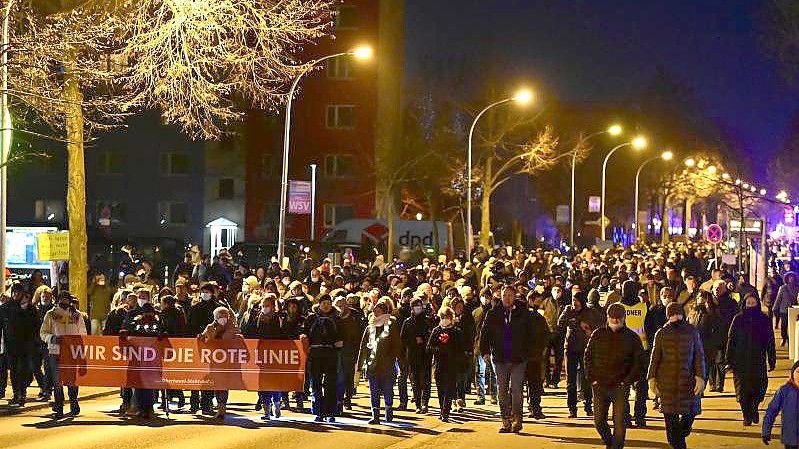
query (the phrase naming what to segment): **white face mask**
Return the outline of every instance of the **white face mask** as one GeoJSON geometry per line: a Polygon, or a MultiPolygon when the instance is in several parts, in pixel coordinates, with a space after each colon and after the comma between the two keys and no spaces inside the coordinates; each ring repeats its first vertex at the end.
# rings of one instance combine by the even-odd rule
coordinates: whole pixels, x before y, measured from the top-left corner
{"type": "Polygon", "coordinates": [[[444,318],[440,320],[441,327],[447,327],[451,326],[452,322],[452,320],[448,318],[444,318]]]}
{"type": "Polygon", "coordinates": [[[137,301],[139,307],[145,307],[143,306],[149,303],[149,301],[148,300],[139,298],[137,301]]]}
{"type": "Polygon", "coordinates": [[[616,331],[620,330],[623,326],[623,324],[610,324],[609,322],[608,326],[611,330],[616,331]]]}
{"type": "Polygon", "coordinates": [[[319,277],[311,277],[311,281],[313,282],[317,282],[319,281],[319,277]]]}
{"type": "Polygon", "coordinates": [[[228,320],[228,318],[226,317],[221,317],[216,320],[217,322],[220,326],[224,326],[227,324],[228,320]]]}
{"type": "Polygon", "coordinates": [[[423,309],[419,306],[415,306],[417,307],[413,307],[413,312],[415,315],[419,315],[421,314],[423,309]]]}
{"type": "Polygon", "coordinates": [[[490,304],[490,299],[482,296],[480,300],[482,305],[486,305],[490,304]]]}
{"type": "Polygon", "coordinates": [[[291,281],[290,279],[283,279],[282,281],[283,285],[287,286],[290,285],[291,281]]]}
{"type": "Polygon", "coordinates": [[[662,305],[667,306],[671,303],[671,298],[666,297],[662,297],[661,300],[662,305]]]}
{"type": "Polygon", "coordinates": [[[208,301],[212,298],[212,294],[208,292],[202,292],[201,295],[201,299],[204,301],[208,301]]]}

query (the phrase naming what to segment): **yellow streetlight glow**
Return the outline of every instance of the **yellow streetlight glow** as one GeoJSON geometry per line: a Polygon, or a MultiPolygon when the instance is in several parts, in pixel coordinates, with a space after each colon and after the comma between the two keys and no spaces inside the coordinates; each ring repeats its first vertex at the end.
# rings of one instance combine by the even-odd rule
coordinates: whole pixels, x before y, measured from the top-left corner
{"type": "Polygon", "coordinates": [[[374,55],[374,51],[372,47],[367,45],[363,45],[355,48],[349,53],[357,59],[366,60],[371,59],[374,55]]]}
{"type": "Polygon", "coordinates": [[[512,100],[521,105],[525,105],[529,104],[534,100],[534,96],[531,90],[527,89],[521,89],[517,91],[512,100]]]}
{"type": "Polygon", "coordinates": [[[735,182],[736,185],[740,185],[742,181],[740,179],[736,179],[735,182]]]}
{"type": "Polygon", "coordinates": [[[673,159],[674,155],[672,151],[666,151],[661,154],[661,158],[665,161],[668,161],[673,159]]]}
{"type": "Polygon", "coordinates": [[[750,191],[752,192],[756,192],[757,188],[753,185],[750,187],[750,191]]]}
{"type": "Polygon", "coordinates": [[[614,136],[618,136],[619,135],[623,132],[623,128],[620,125],[617,124],[610,126],[607,131],[610,135],[614,136]]]}
{"type": "Polygon", "coordinates": [[[648,143],[646,138],[642,136],[638,136],[633,139],[631,143],[634,149],[638,149],[638,150],[646,148],[647,144],[648,143]]]}
{"type": "Polygon", "coordinates": [[[761,196],[762,195],[766,195],[767,194],[767,190],[765,188],[761,188],[759,192],[761,196]]]}
{"type": "Polygon", "coordinates": [[[730,176],[729,174],[725,172],[725,173],[722,174],[722,178],[725,180],[729,180],[730,176]]]}
{"type": "Polygon", "coordinates": [[[745,183],[747,182],[743,183],[742,187],[745,189],[749,189],[750,186],[749,183],[745,183]]]}
{"type": "Polygon", "coordinates": [[[710,174],[716,174],[717,170],[717,168],[713,165],[712,165],[707,168],[707,169],[710,174]]]}
{"type": "Polygon", "coordinates": [[[684,163],[688,168],[693,167],[696,165],[696,162],[694,158],[689,158],[684,161],[684,163]]]}
{"type": "Polygon", "coordinates": [[[787,193],[785,190],[781,190],[776,196],[777,199],[782,199],[787,197],[787,193]]]}

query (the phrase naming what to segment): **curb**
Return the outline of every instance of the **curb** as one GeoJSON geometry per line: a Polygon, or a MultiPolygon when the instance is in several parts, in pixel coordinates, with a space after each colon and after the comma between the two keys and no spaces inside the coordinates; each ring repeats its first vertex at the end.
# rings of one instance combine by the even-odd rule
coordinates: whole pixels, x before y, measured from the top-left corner
{"type": "MultiPolygon", "coordinates": [[[[17,409],[11,408],[0,412],[0,416],[12,416],[28,412],[51,408],[50,407],[52,400],[47,402],[43,402],[17,409]]],[[[92,400],[97,398],[109,396],[118,393],[119,389],[114,389],[90,394],[78,397],[78,401],[92,400]]]]}

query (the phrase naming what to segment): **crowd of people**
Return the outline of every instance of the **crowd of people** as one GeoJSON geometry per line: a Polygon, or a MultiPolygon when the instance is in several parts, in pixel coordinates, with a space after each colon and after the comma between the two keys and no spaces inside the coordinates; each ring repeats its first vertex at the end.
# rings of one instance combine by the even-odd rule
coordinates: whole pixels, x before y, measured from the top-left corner
{"type": "MultiPolygon", "coordinates": [[[[224,250],[211,260],[189,251],[167,279],[160,280],[146,261],[124,266],[117,286],[98,273],[90,281],[88,314],[78,310],[78,301],[66,290],[54,291],[37,275],[13,285],[1,306],[0,394],[5,394],[8,371],[12,384],[11,406],[24,406],[33,377],[40,391],[37,400],[53,401],[54,419],[64,416],[65,397],[58,376],[59,338],[65,335],[99,334],[120,336],[193,337],[205,340],[245,338],[306,340],[309,348],[305,388],[296,392],[259,391],[254,406],[268,420],[280,417],[282,409],[312,413],[318,422],[332,422],[349,412],[360,381],[367,381],[371,407],[370,425],[393,421],[398,410],[428,415],[433,382],[436,388],[438,418],[446,422],[472,405],[499,404],[501,433],[520,432],[526,416],[535,421],[547,418],[540,398],[565,382],[568,417],[592,416],[602,441],[609,448],[623,448],[628,427],[644,428],[654,409],[663,414],[669,445],[683,449],[705,392],[724,392],[726,375],[731,374],[744,427],[761,423],[760,410],[776,360],[773,315],[781,328],[781,343],[787,343],[787,308],[798,303],[799,281],[795,273],[774,271],[761,293],[731,269],[711,269],[702,245],[678,243],[667,246],[645,246],[563,253],[557,249],[479,248],[470,256],[385,260],[379,254],[374,261],[359,262],[349,253],[339,263],[307,259],[293,270],[275,261],[252,268],[224,250]]],[[[225,417],[228,391],[160,391],[122,388],[119,414],[152,418],[155,405],[185,409],[188,395],[188,412],[225,417]]],[[[789,382],[776,393],[762,421],[762,440],[768,444],[776,415],[783,412],[782,443],[796,449],[798,442],[799,369],[794,365],[789,382]]],[[[79,414],[78,387],[68,386],[69,414],[79,414]]]]}

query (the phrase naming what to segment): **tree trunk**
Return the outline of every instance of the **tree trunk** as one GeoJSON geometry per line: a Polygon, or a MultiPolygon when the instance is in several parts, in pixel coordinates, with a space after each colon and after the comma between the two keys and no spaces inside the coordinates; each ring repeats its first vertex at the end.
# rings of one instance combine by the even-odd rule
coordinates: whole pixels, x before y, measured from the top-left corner
{"type": "Polygon", "coordinates": [[[386,262],[389,263],[393,257],[395,249],[394,240],[395,242],[395,210],[393,196],[393,190],[389,189],[388,193],[383,201],[387,203],[385,205],[387,225],[388,227],[388,235],[386,245],[386,262]]]}
{"type": "Polygon", "coordinates": [[[669,242],[670,237],[669,233],[670,225],[670,220],[669,207],[670,203],[668,195],[665,195],[662,215],[663,217],[661,225],[661,243],[665,245],[669,242]]]}
{"type": "Polygon", "coordinates": [[[74,59],[67,63],[63,96],[66,102],[66,126],[68,169],[67,192],[67,205],[69,236],[69,288],[71,293],[80,300],[80,310],[87,311],[87,281],[88,277],[86,212],[84,144],[84,121],[82,107],[83,96],[77,79],[71,76],[70,64],[74,63],[74,59]]]}
{"type": "Polygon", "coordinates": [[[684,218],[685,224],[683,230],[683,234],[687,241],[690,236],[689,230],[691,226],[692,216],[692,211],[694,203],[694,198],[690,197],[685,200],[684,218]]]}
{"type": "Polygon", "coordinates": [[[432,224],[433,246],[436,254],[441,254],[441,249],[439,243],[439,237],[440,239],[439,231],[437,225],[437,215],[436,211],[437,203],[437,199],[435,194],[432,189],[429,189],[427,196],[430,215],[430,220],[432,224]]]}
{"type": "Polygon", "coordinates": [[[481,229],[479,239],[479,244],[485,248],[490,249],[491,226],[490,217],[490,205],[491,189],[490,180],[493,175],[492,165],[493,161],[493,157],[486,157],[485,168],[482,181],[483,190],[481,198],[481,229]]]}
{"type": "Polygon", "coordinates": [[[514,219],[512,223],[513,245],[517,247],[522,245],[522,239],[523,235],[521,223],[518,219],[514,219]]]}

